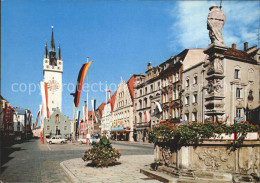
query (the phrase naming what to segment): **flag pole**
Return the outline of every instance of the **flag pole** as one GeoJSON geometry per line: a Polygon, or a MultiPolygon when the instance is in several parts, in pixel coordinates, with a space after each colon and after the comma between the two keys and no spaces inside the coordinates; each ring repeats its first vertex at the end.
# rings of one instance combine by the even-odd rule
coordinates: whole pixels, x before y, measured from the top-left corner
{"type": "MultiPolygon", "coordinates": [[[[87,118],[88,134],[89,134],[89,126],[88,115],[88,94],[89,90],[88,92],[89,88],[88,90],[89,80],[89,75],[87,71],[87,107],[86,112],[87,114],[85,114],[87,118]]],[[[87,56],[87,64],[89,61],[89,56],[87,56]]]]}
{"type": "Polygon", "coordinates": [[[93,104],[92,108],[93,106],[92,119],[92,134],[94,134],[94,125],[93,121],[94,109],[94,97],[93,100],[93,104]]]}

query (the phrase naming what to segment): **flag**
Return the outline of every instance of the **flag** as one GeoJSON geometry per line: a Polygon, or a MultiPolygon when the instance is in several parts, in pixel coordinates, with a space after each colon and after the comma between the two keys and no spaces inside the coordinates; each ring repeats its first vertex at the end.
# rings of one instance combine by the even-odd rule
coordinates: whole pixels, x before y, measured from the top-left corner
{"type": "MultiPolygon", "coordinates": [[[[76,126],[80,128],[79,124],[80,125],[79,121],[80,119],[80,111],[78,111],[78,116],[77,123],[78,125],[76,126]]],[[[79,135],[79,130],[78,133],[79,135]]],[[[76,130],[77,130],[77,129],[76,128],[76,130]]]]}
{"type": "Polygon", "coordinates": [[[38,124],[39,117],[40,113],[40,110],[37,115],[36,122],[35,123],[35,127],[33,128],[36,128],[38,124]]]}
{"type": "Polygon", "coordinates": [[[81,91],[83,82],[84,82],[84,80],[86,73],[87,73],[90,66],[93,61],[89,62],[88,62],[84,64],[83,64],[78,75],[77,83],[76,88],[76,90],[74,94],[73,93],[74,97],[74,101],[75,107],[78,107],[79,105],[81,91]]]}
{"type": "Polygon", "coordinates": [[[48,92],[47,83],[45,82],[41,82],[41,89],[42,99],[42,103],[44,107],[43,114],[43,116],[49,118],[49,114],[48,103],[48,92]]]}
{"type": "Polygon", "coordinates": [[[155,105],[156,103],[158,110],[159,108],[159,112],[162,112],[162,108],[160,103],[159,102],[155,102],[155,105]]]}
{"type": "Polygon", "coordinates": [[[111,90],[107,90],[107,91],[109,94],[109,99],[111,99],[111,90]]]}
{"type": "Polygon", "coordinates": [[[148,112],[144,111],[146,123],[148,123],[147,113],[148,112]]]}
{"type": "Polygon", "coordinates": [[[93,113],[95,111],[96,107],[96,100],[94,98],[93,100],[91,100],[92,107],[93,113]]]}
{"type": "Polygon", "coordinates": [[[96,99],[92,99],[94,100],[91,100],[93,112],[94,113],[95,121],[97,121],[96,112],[96,99]]]}

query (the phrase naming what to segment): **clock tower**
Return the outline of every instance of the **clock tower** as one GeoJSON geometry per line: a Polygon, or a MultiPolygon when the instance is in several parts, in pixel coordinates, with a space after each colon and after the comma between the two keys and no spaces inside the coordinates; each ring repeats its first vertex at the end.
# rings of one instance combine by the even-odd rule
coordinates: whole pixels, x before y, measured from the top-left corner
{"type": "Polygon", "coordinates": [[[62,100],[62,83],[63,63],[61,51],[61,47],[59,45],[58,50],[58,54],[56,54],[53,26],[52,29],[51,44],[50,51],[48,51],[47,43],[46,42],[45,48],[43,62],[43,68],[44,82],[47,83],[48,89],[48,104],[50,115],[55,111],[57,110],[57,107],[61,112],[62,100]]]}

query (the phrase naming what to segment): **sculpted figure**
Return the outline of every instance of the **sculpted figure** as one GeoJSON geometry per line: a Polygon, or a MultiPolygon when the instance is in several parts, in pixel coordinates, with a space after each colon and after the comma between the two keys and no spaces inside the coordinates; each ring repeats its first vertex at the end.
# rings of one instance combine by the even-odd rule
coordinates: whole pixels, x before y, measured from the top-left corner
{"type": "Polygon", "coordinates": [[[222,35],[222,27],[224,26],[225,20],[225,15],[223,11],[221,11],[221,10],[218,6],[214,5],[209,8],[210,12],[207,19],[207,28],[209,31],[209,36],[211,40],[211,43],[214,43],[218,45],[224,45],[224,41],[222,35]]]}

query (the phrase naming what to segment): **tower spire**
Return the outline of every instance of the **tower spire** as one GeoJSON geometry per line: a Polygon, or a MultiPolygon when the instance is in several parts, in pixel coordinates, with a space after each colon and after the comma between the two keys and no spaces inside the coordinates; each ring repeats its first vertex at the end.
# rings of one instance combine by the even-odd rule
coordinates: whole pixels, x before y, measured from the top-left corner
{"type": "Polygon", "coordinates": [[[54,26],[52,26],[52,31],[51,44],[51,51],[55,52],[55,47],[54,34],[54,26]]]}
{"type": "Polygon", "coordinates": [[[60,60],[62,60],[61,48],[59,44],[58,52],[58,56],[57,59],[60,60]]]}
{"type": "Polygon", "coordinates": [[[44,58],[49,58],[48,51],[47,42],[46,42],[44,54],[44,58]]]}

